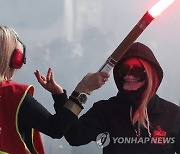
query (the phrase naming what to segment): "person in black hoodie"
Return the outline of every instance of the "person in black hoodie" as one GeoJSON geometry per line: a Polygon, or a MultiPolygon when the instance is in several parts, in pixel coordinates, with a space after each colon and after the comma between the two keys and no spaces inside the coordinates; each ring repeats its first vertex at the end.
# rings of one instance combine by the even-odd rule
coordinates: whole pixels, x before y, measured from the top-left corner
{"type": "Polygon", "coordinates": [[[130,154],[134,153],[139,154],[180,154],[180,108],[175,104],[161,98],[156,93],[156,92],[163,78],[163,72],[161,67],[150,49],[142,43],[135,42],[128,50],[125,54],[115,66],[113,70],[114,79],[118,89],[117,95],[106,100],[101,100],[93,104],[93,106],[73,124],[66,134],[65,137],[71,146],[78,146],[86,144],[95,140],[99,147],[103,148],[103,154],[130,154]]]}

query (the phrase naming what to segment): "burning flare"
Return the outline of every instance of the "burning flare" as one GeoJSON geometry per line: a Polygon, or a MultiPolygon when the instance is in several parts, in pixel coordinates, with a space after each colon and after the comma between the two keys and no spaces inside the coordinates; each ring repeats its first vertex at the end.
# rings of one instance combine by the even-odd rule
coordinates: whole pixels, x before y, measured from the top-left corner
{"type": "Polygon", "coordinates": [[[154,18],[159,15],[162,13],[160,12],[163,12],[168,6],[172,4],[175,0],[161,0],[148,11],[150,15],[154,18]]]}

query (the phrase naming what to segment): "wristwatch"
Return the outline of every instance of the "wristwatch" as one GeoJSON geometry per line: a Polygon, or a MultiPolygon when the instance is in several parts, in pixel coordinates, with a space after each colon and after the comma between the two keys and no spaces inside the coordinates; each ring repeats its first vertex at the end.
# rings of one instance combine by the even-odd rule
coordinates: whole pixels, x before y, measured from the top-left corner
{"type": "Polygon", "coordinates": [[[77,99],[80,104],[85,104],[88,98],[88,95],[85,93],[81,93],[74,91],[73,91],[71,95],[71,97],[74,97],[72,98],[77,99]]]}

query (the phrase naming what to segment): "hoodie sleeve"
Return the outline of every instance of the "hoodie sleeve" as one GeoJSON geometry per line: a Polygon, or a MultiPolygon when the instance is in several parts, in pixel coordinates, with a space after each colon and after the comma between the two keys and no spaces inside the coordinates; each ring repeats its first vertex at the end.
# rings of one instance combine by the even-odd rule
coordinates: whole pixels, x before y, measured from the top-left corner
{"type": "Polygon", "coordinates": [[[97,102],[99,103],[95,103],[92,108],[88,109],[90,110],[88,111],[77,120],[68,131],[65,136],[66,140],[68,141],[70,145],[75,146],[77,146],[87,144],[92,141],[95,141],[97,136],[101,133],[105,131],[106,126],[104,121],[101,102],[97,102]]]}
{"type": "Polygon", "coordinates": [[[175,144],[176,153],[179,154],[180,154],[180,129],[177,137],[177,140],[175,144]]]}
{"type": "MultiPolygon", "coordinates": [[[[179,127],[177,125],[177,129],[178,127],[179,129],[177,134],[177,136],[175,136],[175,150],[177,154],[180,154],[180,114],[179,115],[179,120],[178,118],[179,122],[177,122],[179,125],[179,127]]],[[[180,108],[179,106],[179,110],[180,112],[180,108]]]]}

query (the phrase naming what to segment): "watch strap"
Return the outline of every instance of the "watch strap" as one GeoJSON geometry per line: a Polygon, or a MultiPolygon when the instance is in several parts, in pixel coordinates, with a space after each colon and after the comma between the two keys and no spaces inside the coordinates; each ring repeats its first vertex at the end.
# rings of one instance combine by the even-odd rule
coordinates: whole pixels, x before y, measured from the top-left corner
{"type": "Polygon", "coordinates": [[[85,93],[80,93],[76,91],[73,91],[71,95],[71,97],[72,97],[78,100],[80,104],[85,104],[86,100],[87,102],[87,96],[89,96],[85,93]]]}
{"type": "Polygon", "coordinates": [[[77,97],[81,94],[79,92],[75,91],[73,91],[71,95],[71,96],[76,97],[77,97]]]}
{"type": "Polygon", "coordinates": [[[74,98],[71,94],[71,96],[69,96],[69,100],[73,101],[75,103],[82,109],[84,109],[84,108],[81,103],[80,103],[78,99],[77,100],[75,96],[74,98]]]}

